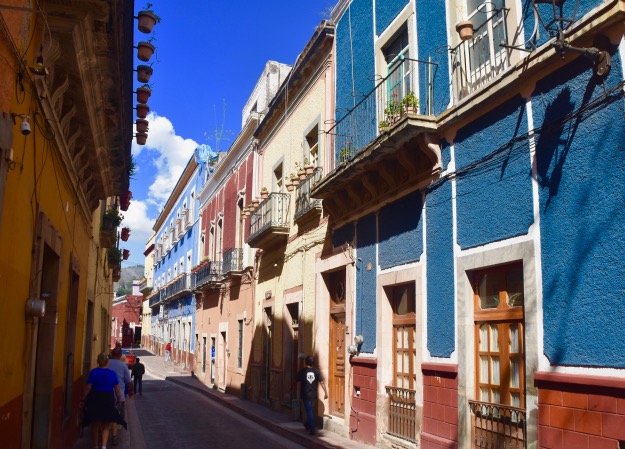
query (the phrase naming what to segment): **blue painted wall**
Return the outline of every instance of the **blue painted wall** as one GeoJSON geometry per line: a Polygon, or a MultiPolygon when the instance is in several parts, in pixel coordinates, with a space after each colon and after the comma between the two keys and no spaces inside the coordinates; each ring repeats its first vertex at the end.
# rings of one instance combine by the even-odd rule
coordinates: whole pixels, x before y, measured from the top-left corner
{"type": "Polygon", "coordinates": [[[379,224],[379,263],[382,269],[418,261],[423,251],[422,193],[417,191],[402,198],[380,209],[378,218],[379,224]]]}
{"type": "MultiPolygon", "coordinates": [[[[572,1],[564,2],[562,17],[567,18],[574,18],[578,20],[592,9],[603,2],[596,0],[579,0],[578,2],[572,1]],[[577,6],[577,11],[575,17],[573,15],[577,6]]],[[[523,3],[523,23],[525,30],[525,35],[528,40],[535,28],[535,18],[532,7],[531,1],[525,0],[523,3]]],[[[554,17],[552,3],[548,3],[538,4],[538,9],[541,18],[545,24],[549,23],[554,17]]],[[[540,38],[539,40],[534,39],[533,42],[538,46],[543,44],[556,35],[553,31],[556,25],[550,26],[551,33],[548,32],[538,23],[540,38]]]]}
{"type": "Polygon", "coordinates": [[[427,225],[426,229],[427,257],[427,347],[433,357],[449,357],[455,348],[454,266],[453,254],[452,213],[452,199],[451,182],[444,181],[437,184],[435,188],[427,193],[426,202],[426,213],[427,225]]]}
{"type": "Polygon", "coordinates": [[[387,28],[407,4],[407,0],[388,0],[384,1],[376,1],[376,20],[375,29],[378,36],[387,28]]]}
{"type": "MultiPolygon", "coordinates": [[[[432,105],[434,114],[438,114],[447,108],[450,100],[449,93],[449,79],[447,41],[447,30],[445,2],[440,0],[418,0],[416,4],[418,59],[428,61],[431,56],[431,61],[438,65],[432,66],[433,84],[433,94],[432,105]]],[[[420,94],[422,106],[422,112],[425,113],[425,93],[428,92],[427,77],[420,76],[420,94]]],[[[426,69],[422,65],[422,70],[426,69]]]]}
{"type": "MultiPolygon", "coordinates": [[[[625,264],[622,259],[625,252],[625,140],[624,102],[622,94],[617,93],[599,102],[594,101],[603,95],[603,87],[593,80],[590,61],[580,58],[539,83],[534,94],[533,111],[536,127],[543,127],[537,139],[537,165],[540,201],[543,275],[544,333],[544,352],[552,364],[624,368],[625,364],[625,301],[625,264]],[[571,119],[559,124],[560,118],[571,113],[571,119]],[[581,114],[580,108],[589,108],[581,114]]],[[[613,66],[605,85],[608,90],[622,81],[622,65],[617,53],[612,53],[613,66]]]]}
{"type": "Polygon", "coordinates": [[[527,135],[528,127],[527,123],[525,101],[519,97],[515,97],[459,131],[454,146],[457,171],[457,208],[458,242],[463,249],[473,247],[527,233],[533,219],[531,181],[531,168],[527,135]]]}
{"type": "Polygon", "coordinates": [[[373,213],[360,219],[357,223],[357,257],[363,261],[357,263],[356,290],[357,299],[356,304],[356,321],[357,333],[364,337],[364,341],[361,347],[361,351],[371,353],[376,348],[376,276],[377,270],[376,247],[376,217],[373,213]],[[371,270],[367,270],[368,264],[371,264],[371,270]]]}

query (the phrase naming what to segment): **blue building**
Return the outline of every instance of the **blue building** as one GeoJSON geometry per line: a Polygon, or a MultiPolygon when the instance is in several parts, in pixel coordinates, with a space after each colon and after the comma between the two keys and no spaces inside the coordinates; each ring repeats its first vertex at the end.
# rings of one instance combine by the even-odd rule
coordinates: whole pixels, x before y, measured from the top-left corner
{"type": "Polygon", "coordinates": [[[153,350],[160,354],[164,354],[165,344],[170,343],[172,348],[171,355],[173,361],[186,367],[193,366],[195,346],[195,301],[192,268],[200,262],[198,249],[203,244],[200,230],[197,195],[210,174],[209,147],[201,145],[189,161],[164,207],[153,228],[155,235],[153,254],[154,258],[153,290],[148,297],[149,305],[152,311],[151,327],[155,344],[153,350]]]}
{"type": "Polygon", "coordinates": [[[372,444],[429,448],[518,447],[619,447],[625,439],[625,335],[624,331],[625,254],[625,132],[623,90],[623,6],[619,1],[549,0],[522,1],[344,0],[335,6],[336,123],[330,132],[334,140],[334,160],[312,192],[330,216],[330,240],[316,267],[322,289],[316,292],[317,301],[330,303],[316,317],[316,327],[329,335],[318,336],[320,365],[327,368],[330,396],[323,425],[372,444]]]}

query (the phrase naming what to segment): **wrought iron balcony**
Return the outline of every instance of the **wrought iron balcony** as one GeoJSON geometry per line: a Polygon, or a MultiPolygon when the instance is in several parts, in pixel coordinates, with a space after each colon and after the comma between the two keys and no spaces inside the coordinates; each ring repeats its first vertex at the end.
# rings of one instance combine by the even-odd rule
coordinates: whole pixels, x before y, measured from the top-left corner
{"type": "Polygon", "coordinates": [[[222,272],[224,276],[231,274],[240,274],[243,270],[243,258],[244,250],[240,248],[233,248],[227,250],[223,253],[223,257],[222,272]]]}
{"type": "Polygon", "coordinates": [[[340,119],[329,132],[334,140],[336,167],[311,189],[311,197],[324,200],[324,206],[338,222],[349,214],[365,211],[373,202],[380,203],[407,188],[426,181],[437,175],[441,167],[440,148],[438,144],[436,117],[432,116],[434,84],[436,64],[418,60],[400,59],[391,73],[385,78],[350,111],[340,119]]]}
{"type": "Polygon", "coordinates": [[[186,293],[190,293],[192,289],[191,280],[191,273],[184,273],[173,280],[172,282],[165,286],[164,301],[168,301],[176,298],[186,293]]]}
{"type": "Polygon", "coordinates": [[[416,408],[415,391],[413,390],[389,386],[386,386],[386,392],[389,397],[389,420],[388,433],[397,437],[405,439],[416,443],[416,408]]]}
{"type": "Polygon", "coordinates": [[[257,209],[255,209],[250,218],[250,231],[248,239],[250,246],[258,248],[264,248],[273,244],[282,239],[286,241],[289,231],[289,212],[290,198],[288,193],[278,193],[274,192],[269,195],[269,197],[260,203],[257,209]]]}
{"type": "Polygon", "coordinates": [[[322,207],[321,200],[311,198],[310,193],[313,186],[319,182],[322,176],[322,167],[316,167],[314,172],[299,184],[296,189],[296,199],[294,216],[294,220],[297,221],[302,217],[307,216],[308,212],[312,212],[321,213],[322,207]]]}
{"type": "Polygon", "coordinates": [[[499,404],[495,404],[469,400],[468,404],[471,415],[473,448],[495,448],[526,449],[526,413],[524,409],[499,404]]]}
{"type": "Polygon", "coordinates": [[[150,294],[148,298],[149,302],[149,307],[154,307],[160,304],[163,298],[163,293],[164,293],[163,289],[159,289],[155,291],[154,291],[150,294]]]}
{"type": "Polygon", "coordinates": [[[194,273],[192,280],[192,289],[199,289],[207,286],[211,284],[215,284],[219,283],[223,279],[222,272],[222,265],[221,261],[210,261],[209,263],[202,267],[194,273]]]}
{"type": "Polygon", "coordinates": [[[499,76],[510,66],[509,51],[506,47],[509,43],[508,38],[507,23],[509,10],[505,8],[491,9],[493,3],[485,2],[486,8],[473,16],[472,21],[485,20],[482,24],[474,28],[473,37],[462,42],[451,50],[451,63],[454,94],[454,100],[457,102],[486,85],[499,76]]]}

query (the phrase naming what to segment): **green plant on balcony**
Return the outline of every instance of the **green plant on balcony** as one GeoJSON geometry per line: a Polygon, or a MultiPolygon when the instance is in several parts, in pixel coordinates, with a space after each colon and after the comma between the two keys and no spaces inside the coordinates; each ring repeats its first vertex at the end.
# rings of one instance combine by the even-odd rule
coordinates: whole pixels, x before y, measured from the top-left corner
{"type": "Polygon", "coordinates": [[[304,160],[304,169],[307,176],[313,174],[314,172],[314,166],[307,157],[304,160]]]}
{"type": "Polygon", "coordinates": [[[357,150],[356,148],[351,146],[351,142],[347,141],[346,141],[341,149],[339,153],[339,163],[343,163],[351,158],[352,154],[356,154],[357,150]]]}
{"type": "Polygon", "coordinates": [[[107,250],[108,264],[111,269],[119,268],[121,266],[122,254],[121,250],[120,249],[116,247],[112,247],[107,250]]]}
{"type": "Polygon", "coordinates": [[[117,207],[113,207],[105,212],[102,223],[102,229],[105,231],[113,231],[120,225],[123,218],[119,213],[117,207]]]}
{"type": "Polygon", "coordinates": [[[387,121],[385,120],[383,120],[378,123],[378,128],[379,126],[380,133],[387,131],[389,129],[389,125],[387,121]]]}
{"type": "Polygon", "coordinates": [[[419,100],[414,94],[414,92],[410,91],[404,96],[402,100],[402,104],[407,114],[408,113],[416,113],[417,109],[419,106],[419,100]]]}
{"type": "Polygon", "coordinates": [[[402,106],[401,102],[397,101],[397,94],[392,92],[391,98],[387,106],[384,110],[385,118],[388,123],[392,124],[397,121],[400,117],[402,112],[402,106]]]}

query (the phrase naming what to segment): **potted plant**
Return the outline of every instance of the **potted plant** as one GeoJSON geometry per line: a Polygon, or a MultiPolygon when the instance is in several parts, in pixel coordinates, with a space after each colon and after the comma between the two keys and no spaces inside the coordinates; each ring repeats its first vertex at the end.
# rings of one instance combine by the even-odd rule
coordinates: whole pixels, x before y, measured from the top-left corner
{"type": "Polygon", "coordinates": [[[308,158],[305,158],[304,161],[304,168],[306,175],[310,175],[314,173],[314,165],[311,163],[310,162],[308,158]]]}
{"type": "Polygon", "coordinates": [[[137,132],[145,133],[148,131],[148,127],[149,121],[148,121],[144,119],[137,119],[136,122],[136,128],[137,132]]]}
{"type": "Polygon", "coordinates": [[[351,146],[351,142],[347,141],[345,142],[344,143],[344,147],[340,149],[339,156],[339,162],[341,163],[346,161],[352,157],[350,156],[356,152],[352,151],[354,150],[351,146]]]}
{"type": "Polygon", "coordinates": [[[378,125],[380,133],[387,131],[389,129],[389,125],[387,121],[385,120],[381,120],[378,125]]]}
{"type": "MultiPolygon", "coordinates": [[[[140,103],[136,105],[137,117],[140,118],[145,119],[150,109],[150,107],[146,104],[142,104],[140,103]]],[[[149,94],[148,97],[149,99],[149,94]]]]}
{"type": "Polygon", "coordinates": [[[137,88],[136,92],[137,98],[137,102],[141,104],[146,104],[148,100],[151,95],[152,90],[150,85],[146,83],[142,86],[138,88],[137,88]]]}
{"type": "Polygon", "coordinates": [[[388,104],[384,111],[386,120],[390,124],[392,124],[398,120],[401,114],[401,104],[396,100],[397,94],[392,92],[391,99],[388,104]]]}
{"type": "Polygon", "coordinates": [[[269,194],[268,189],[266,187],[262,187],[261,192],[260,190],[261,198],[263,200],[268,198],[269,194]]]}
{"type": "Polygon", "coordinates": [[[128,249],[123,249],[123,251],[122,256],[123,260],[127,260],[129,257],[130,252],[129,251],[128,249]]]}
{"type": "Polygon", "coordinates": [[[138,12],[138,27],[139,31],[147,34],[151,32],[155,24],[161,21],[160,17],[153,12],[152,8],[152,3],[147,3],[145,9],[138,12]]]}
{"type": "Polygon", "coordinates": [[[306,179],[307,175],[303,165],[300,165],[300,164],[296,162],[295,164],[297,169],[297,176],[300,182],[306,179]]]}
{"type": "Polygon", "coordinates": [[[474,31],[473,26],[471,21],[461,21],[456,24],[455,28],[459,35],[461,40],[464,41],[472,39],[474,31]]]}
{"type": "Polygon", "coordinates": [[[147,140],[148,134],[144,132],[139,132],[135,135],[136,137],[136,141],[138,145],[145,145],[147,140]]]}
{"type": "Polygon", "coordinates": [[[128,241],[130,234],[130,228],[126,227],[123,227],[121,231],[121,233],[120,237],[122,241],[128,241]]]}
{"type": "Polygon", "coordinates": [[[252,200],[252,204],[255,210],[259,205],[260,203],[260,200],[257,198],[256,198],[252,200]]]}
{"type": "Polygon", "coordinates": [[[114,268],[112,271],[112,278],[113,282],[117,282],[120,280],[121,276],[121,269],[119,268],[114,268]]]}
{"type": "Polygon", "coordinates": [[[132,197],[132,193],[129,189],[127,192],[119,196],[120,209],[123,211],[127,211],[132,197]]]}
{"type": "Polygon", "coordinates": [[[104,215],[102,224],[102,228],[106,230],[114,230],[121,224],[122,218],[118,211],[117,207],[114,207],[106,211],[104,215]]]}
{"type": "Polygon", "coordinates": [[[300,180],[297,174],[293,173],[291,173],[290,176],[291,182],[294,187],[298,186],[300,184],[300,180]]]}
{"type": "Polygon", "coordinates": [[[122,254],[118,247],[112,247],[107,250],[107,255],[109,266],[114,269],[120,267],[121,263],[122,254]]]}
{"type": "Polygon", "coordinates": [[[142,61],[146,62],[149,61],[154,53],[155,49],[154,45],[151,43],[154,39],[154,36],[146,41],[142,41],[138,43],[137,48],[137,58],[142,61]]]}
{"type": "Polygon", "coordinates": [[[414,92],[410,91],[404,96],[402,100],[402,104],[404,108],[407,113],[416,113],[419,105],[419,100],[414,94],[414,92]]]}
{"type": "Polygon", "coordinates": [[[285,186],[287,190],[288,191],[290,192],[294,190],[294,186],[292,182],[290,177],[285,177],[285,186]]]}
{"type": "Polygon", "coordinates": [[[137,68],[137,80],[142,83],[148,83],[153,72],[153,70],[151,66],[147,65],[138,65],[137,68]]]}

